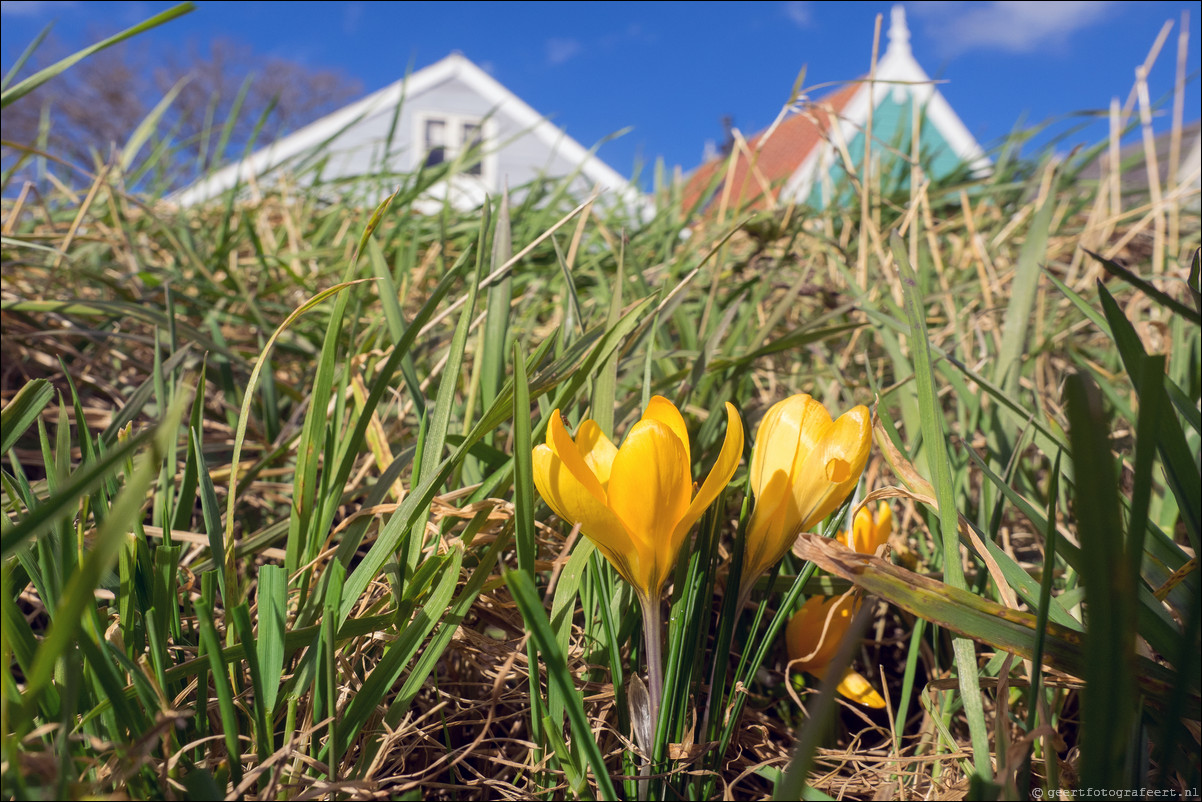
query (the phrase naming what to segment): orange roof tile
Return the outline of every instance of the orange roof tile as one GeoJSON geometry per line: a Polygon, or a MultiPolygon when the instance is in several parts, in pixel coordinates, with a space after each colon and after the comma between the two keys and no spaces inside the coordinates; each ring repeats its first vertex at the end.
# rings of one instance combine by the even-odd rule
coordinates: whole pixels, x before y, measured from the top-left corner
{"type": "Polygon", "coordinates": [[[683,193],[683,206],[687,209],[701,201],[702,208],[709,208],[720,202],[728,179],[730,184],[728,208],[766,208],[777,199],[785,182],[793,175],[813,149],[823,141],[831,122],[831,114],[838,115],[861,88],[861,84],[853,83],[810,104],[806,110],[786,117],[765,140],[766,129],[747,141],[748,147],[753,156],[750,166],[746,153],[736,146],[737,156],[732,170],[730,156],[723,156],[703,164],[690,176],[683,193]],[[723,174],[710,198],[701,198],[718,173],[723,174]]]}

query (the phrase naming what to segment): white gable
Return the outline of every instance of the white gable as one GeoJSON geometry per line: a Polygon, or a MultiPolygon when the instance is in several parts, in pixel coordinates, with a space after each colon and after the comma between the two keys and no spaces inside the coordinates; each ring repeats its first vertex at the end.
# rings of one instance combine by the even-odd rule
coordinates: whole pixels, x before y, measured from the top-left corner
{"type": "Polygon", "coordinates": [[[464,209],[479,205],[485,194],[499,195],[503,186],[519,186],[542,175],[556,177],[578,174],[573,187],[583,194],[597,187],[623,205],[645,211],[648,201],[634,186],[458,52],[266,146],[241,161],[218,170],[167,198],[181,205],[200,204],[238,186],[259,183],[276,168],[294,169],[322,158],[322,174],[326,179],[413,172],[425,158],[424,127],[431,119],[458,137],[471,125],[481,125],[486,145],[479,176],[460,175],[432,192],[437,198],[450,191],[452,204],[464,209]]]}
{"type": "MultiPolygon", "coordinates": [[[[871,94],[873,105],[878,104],[892,93],[893,99],[900,104],[910,95],[925,114],[924,125],[933,125],[959,159],[971,165],[975,172],[987,172],[992,165],[981,147],[913,56],[903,6],[897,5],[892,8],[887,50],[877,63],[875,77],[878,84],[871,90],[866,80],[844,107],[839,116],[839,124],[830,136],[837,142],[848,143],[866,128],[871,94]]],[[[804,199],[808,196],[817,177],[825,174],[840,158],[835,147],[829,142],[825,142],[814,148],[788,181],[782,195],[788,198],[804,199]]]]}

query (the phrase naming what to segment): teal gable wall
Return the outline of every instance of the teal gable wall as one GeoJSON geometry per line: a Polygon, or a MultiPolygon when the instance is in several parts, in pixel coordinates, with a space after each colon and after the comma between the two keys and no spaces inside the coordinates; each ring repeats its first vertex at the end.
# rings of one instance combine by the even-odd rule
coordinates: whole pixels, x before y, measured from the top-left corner
{"type": "MultiPolygon", "coordinates": [[[[890,151],[898,151],[907,155],[911,152],[911,126],[913,97],[909,94],[901,104],[893,100],[893,93],[889,92],[883,100],[877,104],[873,116],[873,152],[883,176],[881,185],[885,194],[909,188],[910,167],[908,161],[890,151]]],[[[920,161],[928,177],[936,179],[943,178],[955,171],[961,164],[961,160],[937,129],[924,116],[920,123],[920,161]]],[[[840,158],[828,171],[830,182],[820,176],[816,177],[807,200],[810,205],[822,208],[829,204],[826,195],[832,190],[839,204],[848,203],[855,195],[840,158]]],[[[848,151],[857,170],[862,163],[864,154],[864,132],[859,130],[848,144],[848,151]]]]}

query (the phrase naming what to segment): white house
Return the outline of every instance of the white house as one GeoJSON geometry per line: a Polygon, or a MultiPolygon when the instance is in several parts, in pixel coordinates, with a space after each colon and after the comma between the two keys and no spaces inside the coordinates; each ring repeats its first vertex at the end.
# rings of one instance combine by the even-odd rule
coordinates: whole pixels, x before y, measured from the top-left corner
{"type": "Polygon", "coordinates": [[[863,79],[815,100],[802,96],[793,111],[768,129],[748,139],[746,151],[733,154],[707,160],[690,177],[683,192],[686,209],[698,203],[703,209],[724,196],[732,206],[762,208],[792,201],[822,207],[838,201],[848,190],[844,153],[858,171],[865,151],[868,116],[872,108],[871,146],[876,170],[898,170],[902,161],[890,157],[890,151],[910,154],[915,116],[919,118],[918,144],[930,175],[940,178],[966,163],[974,173],[987,172],[991,165],[984,151],[914,57],[903,6],[893,7],[886,50],[877,63],[874,85],[863,79]]]}
{"type": "Polygon", "coordinates": [[[271,183],[283,173],[308,184],[319,178],[324,184],[365,192],[364,202],[376,201],[400,181],[399,176],[451,162],[457,166],[451,178],[428,188],[423,199],[426,208],[437,209],[447,197],[454,207],[465,210],[478,207],[487,195],[498,196],[504,187],[517,188],[540,177],[557,178],[572,176],[571,192],[580,199],[599,187],[605,202],[645,212],[650,202],[635,186],[550,122],[462,54],[453,54],[263,147],[242,160],[215,171],[167,198],[183,206],[204,203],[240,186],[244,193],[271,183]]]}

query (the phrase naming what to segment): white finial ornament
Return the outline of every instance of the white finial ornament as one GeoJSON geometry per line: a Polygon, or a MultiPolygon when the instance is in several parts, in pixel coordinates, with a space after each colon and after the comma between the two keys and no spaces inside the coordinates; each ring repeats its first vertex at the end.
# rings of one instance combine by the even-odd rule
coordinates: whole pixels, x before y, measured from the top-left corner
{"type": "Polygon", "coordinates": [[[889,45],[888,50],[910,54],[910,33],[907,26],[904,7],[900,4],[892,7],[890,27],[888,33],[889,45]]]}

